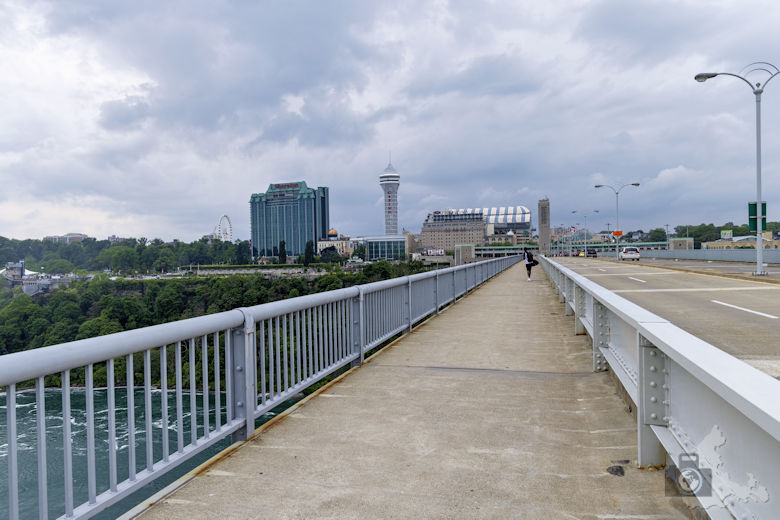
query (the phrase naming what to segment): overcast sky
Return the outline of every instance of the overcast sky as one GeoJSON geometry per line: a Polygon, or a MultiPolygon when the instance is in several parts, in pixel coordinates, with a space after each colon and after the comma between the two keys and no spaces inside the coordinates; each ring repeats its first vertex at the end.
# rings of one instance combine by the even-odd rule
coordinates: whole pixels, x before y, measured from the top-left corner
{"type": "MultiPolygon", "coordinates": [[[[699,84],[692,77],[700,71],[738,72],[754,60],[780,63],[779,1],[669,1],[657,0],[555,1],[323,1],[245,2],[135,0],[131,2],[0,0],[0,235],[22,239],[79,231],[101,239],[113,235],[192,241],[211,231],[224,213],[232,219],[234,238],[249,239],[249,197],[276,182],[305,180],[310,186],[329,186],[331,226],[351,236],[382,233],[384,226],[378,177],[387,164],[389,151],[401,177],[399,225],[416,232],[429,211],[448,208],[524,205],[531,209],[535,226],[538,199],[549,196],[553,225],[583,223],[572,210],[589,213],[588,226],[599,231],[615,221],[614,193],[592,185],[641,182],[620,194],[621,228],[631,230],[683,224],[747,222],[747,202],[756,198],[754,96],[744,82],[724,76],[699,84]]],[[[763,193],[770,221],[780,219],[780,79],[769,84],[763,100],[763,193]]]]}

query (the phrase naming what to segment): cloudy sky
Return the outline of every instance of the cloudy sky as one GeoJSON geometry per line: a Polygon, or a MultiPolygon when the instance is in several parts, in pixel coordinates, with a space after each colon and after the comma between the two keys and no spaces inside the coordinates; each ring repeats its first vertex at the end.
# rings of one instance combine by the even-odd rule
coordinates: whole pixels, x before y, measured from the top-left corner
{"type": "MultiPolygon", "coordinates": [[[[710,0],[392,1],[182,1],[136,0],[131,2],[0,0],[0,235],[20,239],[79,231],[102,239],[111,234],[191,241],[212,230],[222,214],[231,216],[235,238],[249,238],[249,196],[275,182],[305,180],[309,185],[330,187],[332,227],[353,236],[384,231],[378,176],[388,163],[388,151],[401,176],[399,223],[417,232],[429,210],[525,204],[535,215],[538,198],[550,198],[553,225],[582,223],[576,212],[587,212],[589,228],[614,226],[614,193],[592,185],[642,183],[621,192],[621,228],[634,230],[681,224],[747,222],[747,200],[755,200],[755,102],[747,84],[724,76],[699,84],[692,77],[700,71],[738,72],[754,60],[780,63],[780,3],[773,0],[710,0]]],[[[780,220],[780,83],[770,82],[763,100],[763,193],[770,220],[780,220]]]]}

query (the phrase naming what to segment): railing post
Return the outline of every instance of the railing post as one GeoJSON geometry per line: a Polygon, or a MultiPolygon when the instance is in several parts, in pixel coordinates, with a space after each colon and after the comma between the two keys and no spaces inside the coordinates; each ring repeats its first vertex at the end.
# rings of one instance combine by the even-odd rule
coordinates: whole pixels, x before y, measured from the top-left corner
{"type": "Polygon", "coordinates": [[[593,370],[596,372],[607,370],[607,363],[600,349],[603,348],[608,348],[608,338],[609,330],[608,311],[606,307],[594,299],[593,306],[593,337],[592,341],[593,355],[593,370]]]}
{"type": "Polygon", "coordinates": [[[364,295],[363,288],[360,287],[358,296],[352,299],[351,315],[353,316],[353,320],[351,328],[352,334],[353,351],[358,354],[358,359],[351,361],[351,367],[362,366],[364,359],[365,338],[364,327],[364,295]]]}
{"type": "Polygon", "coordinates": [[[586,295],[584,290],[575,284],[574,289],[574,303],[575,313],[574,327],[575,335],[581,335],[586,333],[586,330],[583,321],[586,314],[585,307],[585,303],[586,295]]]}
{"type": "Polygon", "coordinates": [[[435,273],[435,284],[434,291],[435,309],[434,314],[438,314],[439,312],[440,305],[439,296],[439,274],[438,269],[435,273]]]}
{"type": "Polygon", "coordinates": [[[244,426],[232,434],[232,443],[246,440],[253,434],[255,427],[254,409],[257,396],[256,388],[255,359],[256,352],[255,343],[255,323],[250,314],[244,309],[239,309],[244,315],[244,324],[243,328],[232,329],[231,353],[232,367],[227,367],[232,371],[233,399],[233,418],[245,419],[244,426]]]}
{"type": "Polygon", "coordinates": [[[566,277],[564,279],[564,300],[565,310],[564,314],[568,316],[573,314],[572,304],[574,303],[572,300],[572,288],[574,284],[574,281],[566,277]]]}
{"type": "Polygon", "coordinates": [[[666,356],[643,336],[637,334],[639,354],[637,419],[638,464],[640,468],[649,467],[662,467],[666,461],[666,452],[652,430],[650,425],[659,425],[668,426],[668,368],[666,364],[666,356]]]}
{"type": "Polygon", "coordinates": [[[413,324],[412,293],[412,282],[409,278],[407,284],[408,285],[407,296],[408,321],[408,331],[411,332],[413,324]]]}

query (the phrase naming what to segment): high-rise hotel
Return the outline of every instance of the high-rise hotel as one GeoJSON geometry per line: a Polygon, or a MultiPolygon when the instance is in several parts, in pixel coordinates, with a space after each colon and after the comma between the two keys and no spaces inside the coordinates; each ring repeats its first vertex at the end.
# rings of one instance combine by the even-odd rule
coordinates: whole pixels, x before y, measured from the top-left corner
{"type": "Polygon", "coordinates": [[[329,187],[308,188],[304,181],[271,184],[266,192],[253,194],[250,198],[251,238],[254,256],[266,257],[277,256],[279,243],[284,240],[287,256],[304,255],[306,244],[310,239],[315,244],[320,240],[326,240],[329,227],[329,187]]]}

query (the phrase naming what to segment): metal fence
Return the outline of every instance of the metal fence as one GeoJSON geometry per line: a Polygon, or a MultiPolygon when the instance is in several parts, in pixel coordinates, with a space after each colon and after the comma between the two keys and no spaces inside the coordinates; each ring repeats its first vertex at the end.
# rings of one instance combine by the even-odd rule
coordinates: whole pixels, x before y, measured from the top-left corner
{"type": "Polygon", "coordinates": [[[6,433],[0,432],[0,446],[7,443],[8,518],[19,519],[19,448],[17,434],[17,392],[22,388],[35,387],[37,486],[38,517],[45,520],[53,508],[64,518],[89,518],[228,436],[234,441],[246,439],[254,431],[256,418],[342,367],[359,365],[367,352],[394,336],[411,330],[413,325],[517,262],[519,257],[508,257],[311,295],[89,339],[0,356],[0,391],[5,389],[6,433]],[[49,504],[48,468],[52,461],[47,458],[47,402],[44,389],[56,383],[61,389],[61,431],[64,474],[64,504],[49,504]],[[82,503],[74,494],[74,475],[71,395],[76,384],[85,388],[86,458],[84,466],[88,488],[82,503]],[[95,396],[106,400],[107,428],[96,428],[95,396]],[[142,389],[142,403],[135,403],[136,390],[142,389]],[[96,464],[96,455],[108,465],[96,464]]]}
{"type": "Polygon", "coordinates": [[[640,467],[665,466],[670,458],[684,475],[698,477],[702,486],[695,494],[712,518],[777,518],[780,505],[780,381],[688,333],[659,317],[547,258],[542,258],[541,263],[568,314],[575,317],[575,333],[589,334],[592,339],[594,371],[612,370],[633,403],[636,411],[638,438],[638,463],[640,467]]]}

